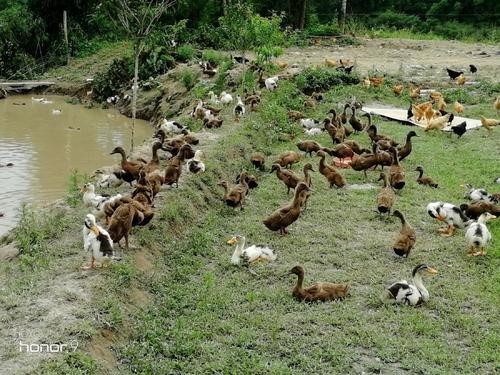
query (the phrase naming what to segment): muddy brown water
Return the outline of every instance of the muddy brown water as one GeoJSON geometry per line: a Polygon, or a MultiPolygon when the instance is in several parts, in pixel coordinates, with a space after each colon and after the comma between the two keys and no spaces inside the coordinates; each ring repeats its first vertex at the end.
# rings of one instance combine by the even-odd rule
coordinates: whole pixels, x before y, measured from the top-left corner
{"type": "MultiPolygon", "coordinates": [[[[126,150],[130,149],[131,119],[121,115],[115,110],[91,109],[67,103],[59,96],[44,96],[50,103],[45,104],[32,100],[32,95],[10,96],[0,102],[0,166],[0,204],[0,213],[5,214],[0,219],[0,236],[15,226],[20,205],[24,202],[39,206],[63,197],[67,191],[69,179],[72,170],[90,174],[100,166],[116,164],[119,159],[117,155],[108,155],[116,145],[122,145],[126,150]],[[11,167],[4,166],[8,163],[14,163],[11,167]],[[62,113],[52,113],[59,109],[62,113]]],[[[135,144],[139,145],[152,134],[151,126],[145,121],[137,120],[135,132],[135,144]]]]}

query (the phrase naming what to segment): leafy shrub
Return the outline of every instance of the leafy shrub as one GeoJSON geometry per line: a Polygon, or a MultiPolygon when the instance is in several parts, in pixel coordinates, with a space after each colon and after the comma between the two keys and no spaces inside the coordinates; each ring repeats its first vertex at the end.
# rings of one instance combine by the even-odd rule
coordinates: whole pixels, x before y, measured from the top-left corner
{"type": "Polygon", "coordinates": [[[194,86],[195,82],[195,77],[193,73],[190,69],[185,69],[180,72],[180,79],[187,90],[189,90],[194,86]]]}
{"type": "Polygon", "coordinates": [[[107,98],[116,94],[121,91],[124,86],[129,83],[129,82],[133,76],[133,62],[131,57],[127,57],[120,59],[114,59],[107,71],[96,74],[92,83],[93,93],[96,99],[103,101],[107,98]]]}
{"type": "Polygon", "coordinates": [[[174,58],[170,54],[168,48],[161,46],[153,47],[144,51],[140,56],[139,71],[139,79],[143,80],[159,75],[166,73],[171,68],[175,67],[175,62],[174,58]]]}
{"type": "Polygon", "coordinates": [[[228,56],[224,54],[214,50],[209,49],[202,52],[202,60],[210,62],[211,64],[219,66],[220,65],[224,62],[226,62],[230,60],[228,56]]]}
{"type": "Polygon", "coordinates": [[[182,62],[187,62],[193,59],[196,53],[195,49],[192,45],[186,44],[179,47],[178,46],[177,53],[177,58],[182,62]]]}
{"type": "Polygon", "coordinates": [[[360,81],[359,77],[356,73],[347,74],[341,71],[320,67],[308,68],[296,77],[296,83],[300,90],[309,95],[316,91],[317,92],[322,92],[327,91],[332,87],[336,85],[351,85],[358,84],[360,81]]]}
{"type": "Polygon", "coordinates": [[[375,17],[372,22],[373,22],[379,25],[383,25],[387,27],[391,27],[399,29],[403,28],[410,29],[418,26],[421,22],[417,16],[409,15],[400,12],[396,12],[392,10],[388,10],[380,14],[375,17]]]}
{"type": "Polygon", "coordinates": [[[227,73],[230,68],[234,65],[231,61],[227,60],[228,61],[225,61],[220,65],[218,69],[218,73],[215,80],[214,91],[217,92],[221,92],[225,87],[227,73]]]}
{"type": "Polygon", "coordinates": [[[311,19],[305,32],[309,35],[320,36],[326,36],[337,35],[341,34],[340,29],[336,21],[332,21],[328,23],[324,24],[319,23],[317,19],[311,19]]]}

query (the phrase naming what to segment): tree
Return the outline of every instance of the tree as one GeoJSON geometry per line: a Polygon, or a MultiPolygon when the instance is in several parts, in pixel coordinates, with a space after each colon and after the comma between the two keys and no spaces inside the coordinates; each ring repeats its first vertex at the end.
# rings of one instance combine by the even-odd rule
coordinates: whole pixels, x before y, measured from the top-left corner
{"type": "MultiPolygon", "coordinates": [[[[259,63],[267,63],[271,58],[279,55],[282,51],[281,47],[285,42],[285,37],[280,28],[282,16],[274,15],[268,18],[257,15],[249,5],[241,3],[238,3],[228,8],[227,15],[219,18],[219,33],[223,46],[230,50],[237,50],[241,52],[244,59],[248,51],[254,51],[257,55],[259,63]]],[[[246,71],[244,68],[243,77],[246,71]]]]}
{"type": "Polygon", "coordinates": [[[342,34],[346,33],[345,32],[346,11],[347,5],[347,0],[342,0],[341,7],[341,24],[340,26],[342,34]]]}
{"type": "MultiPolygon", "coordinates": [[[[131,153],[134,147],[135,124],[137,108],[138,77],[139,73],[139,58],[141,53],[144,49],[148,38],[154,29],[158,20],[169,8],[175,4],[175,0],[114,0],[113,3],[116,14],[118,24],[133,43],[134,61],[134,76],[132,89],[133,93],[132,98],[132,118],[131,141],[131,153]]],[[[114,19],[113,15],[109,15],[114,19]]]]}

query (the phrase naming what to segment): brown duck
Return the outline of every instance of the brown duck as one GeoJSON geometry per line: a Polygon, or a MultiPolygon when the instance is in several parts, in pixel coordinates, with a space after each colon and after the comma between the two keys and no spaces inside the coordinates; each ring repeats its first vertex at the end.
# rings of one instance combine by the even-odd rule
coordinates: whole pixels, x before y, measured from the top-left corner
{"type": "Polygon", "coordinates": [[[293,172],[280,166],[279,164],[273,164],[270,173],[272,173],[275,171],[278,178],[280,180],[284,183],[287,188],[287,195],[290,191],[290,189],[294,189],[301,180],[299,176],[298,176],[293,172]]]}
{"type": "Polygon", "coordinates": [[[339,188],[344,187],[346,184],[344,177],[332,166],[325,163],[326,154],[324,151],[320,151],[316,154],[320,157],[319,168],[319,172],[325,176],[331,187],[335,186],[339,188]]]}
{"type": "Polygon", "coordinates": [[[301,211],[301,193],[304,191],[310,191],[310,189],[304,182],[300,182],[295,189],[294,199],[288,204],[280,208],[273,213],[267,218],[263,222],[265,226],[269,229],[273,231],[279,231],[280,234],[288,234],[287,227],[293,223],[299,218],[301,211]]]}
{"type": "Polygon", "coordinates": [[[134,178],[134,180],[138,178],[139,173],[140,169],[144,167],[145,164],[143,162],[135,161],[131,161],[127,160],[126,154],[124,149],[119,146],[114,148],[112,152],[109,154],[120,154],[122,158],[121,161],[121,169],[134,178]]]}
{"type": "Polygon", "coordinates": [[[300,156],[297,152],[293,151],[287,151],[281,154],[280,154],[278,158],[274,163],[276,163],[283,167],[291,168],[292,165],[299,162],[300,160],[300,156]]]}
{"type": "Polygon", "coordinates": [[[424,171],[422,166],[417,166],[415,170],[419,172],[419,175],[417,179],[417,183],[423,185],[429,186],[434,188],[438,188],[438,184],[433,181],[432,178],[425,176],[427,177],[423,177],[423,175],[424,171]]]}
{"type": "Polygon", "coordinates": [[[294,274],[298,276],[297,282],[291,294],[298,300],[308,302],[324,302],[343,298],[347,296],[350,286],[347,284],[336,284],[325,282],[317,282],[306,288],[303,287],[304,275],[304,270],[302,266],[294,266],[289,272],[289,274],[294,274]]]}
{"type": "Polygon", "coordinates": [[[476,220],[483,214],[487,212],[495,216],[500,217],[500,207],[492,203],[483,201],[481,201],[471,204],[464,204],[460,205],[460,208],[465,215],[471,219],[476,220]]]}
{"type": "Polygon", "coordinates": [[[392,165],[390,166],[389,173],[389,180],[391,185],[394,189],[401,190],[405,185],[405,174],[404,169],[400,166],[398,156],[397,149],[393,147],[389,150],[391,152],[393,159],[392,165]]]}
{"type": "Polygon", "coordinates": [[[307,141],[302,141],[297,143],[296,145],[298,149],[304,152],[306,157],[308,153],[312,158],[312,152],[317,152],[322,148],[320,144],[318,142],[310,140],[305,140],[307,141]]]}
{"type": "Polygon", "coordinates": [[[126,203],[120,205],[114,212],[111,217],[108,229],[108,232],[115,243],[119,243],[122,238],[125,238],[125,245],[126,249],[130,248],[128,239],[133,225],[141,223],[144,219],[144,215],[140,211],[136,209],[134,205],[130,203],[126,203]]]}
{"type": "Polygon", "coordinates": [[[254,167],[262,171],[266,170],[265,169],[265,156],[263,153],[259,152],[255,152],[251,155],[250,160],[250,161],[254,167]]]}
{"type": "Polygon", "coordinates": [[[223,201],[229,206],[235,208],[240,207],[241,210],[243,210],[243,206],[244,200],[248,192],[249,186],[248,188],[247,178],[248,174],[244,171],[240,174],[239,183],[231,187],[228,185],[227,181],[223,181],[218,184],[224,188],[224,192],[223,201]]]}
{"type": "Polygon", "coordinates": [[[412,143],[411,138],[414,137],[419,137],[416,133],[415,131],[411,131],[407,133],[406,140],[405,144],[397,147],[399,159],[401,161],[405,159],[412,151],[412,143]]]}
{"type": "Polygon", "coordinates": [[[398,255],[404,257],[408,257],[411,250],[414,246],[416,241],[416,233],[414,229],[408,224],[403,215],[399,210],[394,210],[393,216],[398,217],[401,221],[401,227],[400,232],[394,243],[393,248],[394,252],[398,255]]]}
{"type": "Polygon", "coordinates": [[[391,210],[396,198],[396,196],[392,188],[389,184],[388,178],[386,174],[382,172],[378,180],[383,180],[383,187],[379,192],[377,196],[377,208],[379,213],[381,214],[385,213],[390,214],[391,210]]]}
{"type": "Polygon", "coordinates": [[[349,122],[353,129],[356,133],[363,131],[364,127],[364,125],[357,117],[356,119],[355,106],[351,107],[352,113],[351,118],[350,116],[349,122]]]}
{"type": "Polygon", "coordinates": [[[162,148],[163,146],[161,142],[155,142],[152,146],[152,158],[144,167],[144,171],[147,173],[145,174],[150,173],[160,168],[160,163],[158,155],[158,150],[162,148]]]}

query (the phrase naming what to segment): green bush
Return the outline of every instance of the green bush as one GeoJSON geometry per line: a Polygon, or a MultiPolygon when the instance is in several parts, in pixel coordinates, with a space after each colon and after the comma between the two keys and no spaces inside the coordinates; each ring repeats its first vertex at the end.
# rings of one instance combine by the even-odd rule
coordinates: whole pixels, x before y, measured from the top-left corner
{"type": "Polygon", "coordinates": [[[207,61],[214,65],[219,66],[224,62],[230,61],[229,57],[226,55],[220,52],[214,50],[208,49],[210,50],[204,50],[202,54],[202,59],[203,61],[207,61]]]}
{"type": "Polygon", "coordinates": [[[411,29],[419,26],[422,22],[417,16],[409,15],[400,12],[396,12],[392,10],[386,10],[386,11],[378,15],[374,18],[372,22],[378,25],[382,25],[387,27],[391,27],[399,29],[405,28],[407,29],[411,29]]]}
{"type": "Polygon", "coordinates": [[[107,71],[96,74],[92,83],[93,93],[94,97],[100,101],[104,101],[109,97],[115,95],[125,87],[133,77],[133,61],[131,57],[127,57],[120,59],[114,59],[107,71]]]}
{"type": "Polygon", "coordinates": [[[183,62],[187,62],[193,59],[196,53],[196,50],[192,45],[186,44],[179,47],[178,46],[177,53],[177,57],[179,61],[183,62]]]}
{"type": "Polygon", "coordinates": [[[358,75],[354,73],[348,74],[344,73],[344,72],[332,69],[320,67],[308,68],[306,69],[296,77],[296,83],[300,90],[306,94],[309,95],[316,91],[317,92],[322,92],[327,91],[334,86],[339,85],[354,85],[359,83],[360,79],[358,75]]]}
{"type": "Polygon", "coordinates": [[[194,86],[195,82],[195,77],[191,69],[185,69],[180,72],[180,79],[187,90],[189,90],[194,86]]]}

